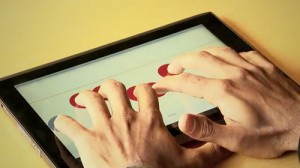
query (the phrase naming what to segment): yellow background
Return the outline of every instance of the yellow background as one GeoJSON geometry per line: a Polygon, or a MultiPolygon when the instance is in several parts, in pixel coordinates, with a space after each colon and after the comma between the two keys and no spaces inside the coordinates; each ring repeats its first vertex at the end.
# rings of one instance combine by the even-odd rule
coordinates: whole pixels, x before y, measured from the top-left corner
{"type": "MultiPolygon", "coordinates": [[[[49,1],[33,0],[0,0],[0,77],[2,77],[56,60],[84,51],[142,32],[194,15],[209,11],[213,12],[284,71],[300,84],[300,60],[299,56],[300,40],[300,0],[294,0],[53,0],[49,1]]],[[[0,110],[0,167],[42,168],[47,166],[38,156],[27,141],[18,131],[2,110],[0,110]]],[[[296,153],[288,153],[282,157],[268,160],[251,158],[239,155],[235,155],[223,163],[219,167],[245,168],[262,167],[298,167],[299,164],[296,153]]]]}

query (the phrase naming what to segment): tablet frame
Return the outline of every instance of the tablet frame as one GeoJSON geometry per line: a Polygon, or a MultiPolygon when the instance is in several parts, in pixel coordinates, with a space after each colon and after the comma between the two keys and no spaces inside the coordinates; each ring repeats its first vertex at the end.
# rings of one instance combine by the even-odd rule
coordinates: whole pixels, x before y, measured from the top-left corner
{"type": "MultiPolygon", "coordinates": [[[[173,34],[198,25],[203,25],[214,35],[226,45],[234,49],[238,52],[253,50],[253,47],[227,26],[217,17],[211,12],[201,14],[151,30],[116,42],[112,43],[87,51],[47,64],[0,79],[0,105],[15,122],[22,133],[29,139],[39,155],[52,167],[68,167],[68,164],[64,160],[66,156],[61,156],[61,152],[57,145],[59,141],[54,134],[21,95],[14,86],[18,84],[38,78],[81,64],[127,49],[173,34]]],[[[210,118],[215,121],[223,119],[217,107],[204,113],[206,115],[210,118]]],[[[175,136],[181,134],[177,127],[177,122],[168,126],[169,131],[175,136]]],[[[69,151],[65,151],[68,158],[72,157],[69,151]]],[[[81,164],[81,162],[73,158],[76,163],[81,164]]]]}

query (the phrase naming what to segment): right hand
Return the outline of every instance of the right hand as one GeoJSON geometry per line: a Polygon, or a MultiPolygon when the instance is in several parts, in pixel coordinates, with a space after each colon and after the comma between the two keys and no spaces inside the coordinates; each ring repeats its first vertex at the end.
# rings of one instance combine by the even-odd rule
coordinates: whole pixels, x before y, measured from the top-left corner
{"type": "Polygon", "coordinates": [[[232,151],[255,157],[268,158],[276,157],[289,150],[297,150],[300,128],[300,90],[299,86],[286,77],[271,63],[260,54],[254,51],[242,53],[238,53],[227,47],[220,47],[216,48],[210,48],[204,51],[192,53],[177,57],[169,65],[168,72],[175,75],[165,77],[156,83],[153,88],[160,92],[172,91],[177,92],[181,92],[196,97],[203,98],[215,105],[219,107],[227,125],[220,125],[203,116],[188,114],[182,116],[179,122],[179,127],[184,133],[193,138],[198,140],[216,143],[232,151]],[[199,71],[202,76],[183,72],[186,69],[191,69],[199,71]]]}

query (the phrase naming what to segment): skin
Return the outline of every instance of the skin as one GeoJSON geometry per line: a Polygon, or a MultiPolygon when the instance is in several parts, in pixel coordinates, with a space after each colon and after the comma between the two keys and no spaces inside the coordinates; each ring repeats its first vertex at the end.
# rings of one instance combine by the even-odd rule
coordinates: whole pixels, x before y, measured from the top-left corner
{"type": "MultiPolygon", "coordinates": [[[[87,168],[110,167],[141,167],[146,168],[167,167],[210,167],[227,156],[230,152],[217,145],[212,143],[208,143],[200,147],[191,149],[182,147],[177,144],[174,138],[170,135],[163,122],[159,107],[158,100],[155,91],[147,84],[142,84],[137,86],[134,93],[138,100],[139,108],[138,112],[133,110],[127,97],[126,93],[126,89],[122,83],[114,80],[107,80],[102,84],[101,93],[96,93],[92,91],[84,91],[79,94],[75,101],[79,104],[86,107],[92,120],[93,126],[90,128],[86,128],[72,118],[65,116],[58,116],[54,122],[56,129],[73,140],[79,152],[83,165],[87,168]],[[111,108],[110,112],[103,98],[108,99],[111,108]]],[[[76,163],[71,162],[66,156],[67,164],[79,167],[76,163]]]]}
{"type": "Polygon", "coordinates": [[[284,76],[282,72],[260,54],[254,51],[238,53],[227,47],[217,47],[198,52],[186,54],[178,57],[169,64],[168,71],[174,75],[165,77],[152,86],[157,92],[181,92],[195,97],[202,98],[217,106],[223,115],[226,125],[220,125],[201,115],[184,114],[179,121],[179,128],[190,137],[202,141],[210,142],[202,146],[192,149],[179,146],[168,132],[163,123],[155,91],[148,84],[142,84],[137,86],[134,93],[138,99],[139,107],[138,113],[133,110],[126,95],[126,89],[119,81],[109,80],[102,84],[101,93],[95,93],[91,91],[83,91],[76,99],[77,103],[86,107],[91,117],[93,124],[92,128],[85,128],[75,120],[67,116],[58,116],[55,121],[55,127],[74,141],[84,166],[89,168],[100,167],[209,167],[228,156],[228,152],[222,146],[234,152],[241,153],[245,155],[263,158],[271,158],[279,156],[287,151],[297,150],[300,126],[300,89],[298,85],[284,76]],[[198,71],[198,75],[185,72],[190,69],[198,71]],[[111,107],[110,112],[103,98],[107,98],[111,107]]]}
{"type": "Polygon", "coordinates": [[[284,74],[259,53],[254,51],[239,53],[227,47],[212,47],[200,52],[190,53],[177,57],[169,65],[168,72],[175,75],[165,77],[156,83],[153,87],[158,92],[180,92],[192,96],[205,99],[219,108],[225,119],[226,125],[220,125],[201,115],[186,114],[179,119],[179,127],[182,132],[195,139],[203,141],[216,143],[234,152],[250,156],[262,158],[272,158],[280,156],[286,151],[297,150],[300,130],[300,89],[298,85],[283,75],[284,74]],[[187,70],[197,70],[201,75],[192,74],[185,71],[187,70]]]}

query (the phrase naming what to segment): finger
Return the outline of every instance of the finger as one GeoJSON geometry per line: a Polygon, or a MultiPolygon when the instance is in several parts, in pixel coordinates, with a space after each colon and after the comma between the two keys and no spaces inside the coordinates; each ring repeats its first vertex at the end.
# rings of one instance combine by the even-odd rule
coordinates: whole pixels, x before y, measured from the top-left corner
{"type": "Polygon", "coordinates": [[[99,94],[92,91],[83,91],[77,96],[75,100],[77,103],[86,107],[88,111],[93,124],[93,126],[95,126],[97,128],[103,127],[104,124],[102,123],[106,123],[110,117],[111,117],[107,106],[105,102],[103,97],[99,94]]]}
{"type": "Polygon", "coordinates": [[[187,73],[182,73],[178,75],[168,76],[167,76],[163,78],[155,84],[152,87],[159,93],[167,92],[170,91],[184,93],[188,95],[196,97],[203,98],[210,102],[214,104],[214,100],[218,99],[217,98],[222,96],[222,94],[220,93],[216,93],[216,89],[219,84],[218,80],[206,78],[200,76],[187,73]]]}
{"type": "Polygon", "coordinates": [[[81,137],[83,136],[83,134],[88,130],[84,127],[74,119],[68,116],[58,115],[54,122],[55,128],[75,142],[81,137]]]}
{"type": "Polygon", "coordinates": [[[252,65],[246,60],[242,57],[234,50],[229,47],[225,46],[226,47],[222,46],[224,47],[210,47],[203,50],[206,51],[213,55],[230,64],[238,67],[242,67],[248,69],[252,68],[253,65],[252,65]]]}
{"type": "Polygon", "coordinates": [[[205,51],[199,51],[201,52],[190,53],[180,56],[176,58],[169,64],[168,68],[168,72],[172,74],[179,74],[183,72],[185,68],[186,69],[196,70],[202,76],[209,78],[215,78],[222,79],[227,78],[231,76],[232,72],[235,72],[235,67],[214,56],[209,53],[205,51]]]}
{"type": "Polygon", "coordinates": [[[112,117],[116,116],[117,117],[123,117],[127,115],[127,114],[130,110],[128,109],[132,109],[131,105],[127,96],[126,90],[125,86],[121,83],[115,80],[109,79],[110,80],[106,80],[102,85],[100,92],[100,94],[107,98],[110,104],[111,109],[113,114],[112,113],[112,117]]]}
{"type": "Polygon", "coordinates": [[[274,65],[258,52],[256,51],[251,51],[247,52],[241,52],[240,55],[246,60],[256,66],[263,68],[267,70],[272,70],[276,67],[274,65]]]}
{"type": "Polygon", "coordinates": [[[239,150],[239,149],[242,144],[241,145],[241,140],[243,136],[246,132],[242,127],[238,126],[221,125],[214,122],[210,120],[206,117],[202,115],[200,115],[186,114],[181,117],[178,124],[179,125],[179,129],[184,133],[194,139],[202,141],[215,143],[224,147],[230,150],[235,151],[239,150]]]}
{"type": "Polygon", "coordinates": [[[159,105],[158,100],[156,93],[149,84],[141,84],[137,85],[134,91],[134,95],[137,97],[139,108],[139,112],[146,113],[150,113],[147,115],[153,115],[155,116],[160,115],[159,109],[159,105]]]}

